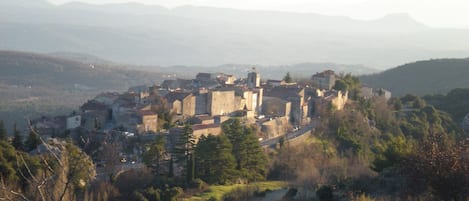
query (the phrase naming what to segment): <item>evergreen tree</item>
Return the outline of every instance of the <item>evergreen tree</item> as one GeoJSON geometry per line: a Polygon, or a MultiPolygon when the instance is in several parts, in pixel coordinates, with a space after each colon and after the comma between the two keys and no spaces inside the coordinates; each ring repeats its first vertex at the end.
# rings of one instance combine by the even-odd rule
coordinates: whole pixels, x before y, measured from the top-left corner
{"type": "Polygon", "coordinates": [[[0,120],[0,141],[7,141],[8,139],[6,130],[4,125],[3,120],[0,120]]]}
{"type": "Polygon", "coordinates": [[[36,147],[42,143],[38,135],[32,130],[31,130],[25,143],[25,150],[28,151],[28,152],[33,150],[37,148],[36,147]]]}
{"type": "Polygon", "coordinates": [[[165,151],[165,142],[164,137],[160,135],[161,136],[157,136],[155,140],[145,147],[145,151],[143,155],[143,160],[146,165],[153,168],[153,169],[158,176],[160,173],[160,167],[161,161],[163,158],[165,151]]]}
{"type": "Polygon", "coordinates": [[[190,125],[185,125],[177,139],[174,148],[173,153],[175,156],[176,162],[183,166],[183,167],[185,171],[186,181],[187,183],[193,180],[194,178],[195,173],[195,169],[193,153],[195,146],[195,138],[193,134],[193,131],[190,125]]]}
{"type": "Polygon", "coordinates": [[[289,72],[286,72],[288,73],[284,76],[283,80],[287,83],[292,83],[293,81],[292,77],[291,77],[289,72]]]}
{"type": "Polygon", "coordinates": [[[251,127],[241,125],[238,119],[234,119],[229,121],[225,122],[222,128],[224,133],[228,138],[232,144],[233,148],[232,152],[235,158],[236,162],[236,169],[241,172],[241,176],[249,180],[261,180],[265,178],[266,170],[267,158],[260,145],[258,139],[255,134],[255,130],[251,127]]]}
{"type": "Polygon", "coordinates": [[[23,136],[21,134],[18,130],[16,124],[14,124],[14,131],[13,129],[14,136],[12,142],[12,146],[16,148],[15,149],[19,150],[23,150],[24,148],[23,136]]]}
{"type": "Polygon", "coordinates": [[[233,179],[236,174],[235,166],[235,159],[232,153],[232,146],[228,138],[224,135],[216,136],[210,135],[207,137],[203,136],[199,141],[197,145],[195,153],[196,158],[197,177],[211,184],[217,183],[224,184],[228,182],[233,179]]]}

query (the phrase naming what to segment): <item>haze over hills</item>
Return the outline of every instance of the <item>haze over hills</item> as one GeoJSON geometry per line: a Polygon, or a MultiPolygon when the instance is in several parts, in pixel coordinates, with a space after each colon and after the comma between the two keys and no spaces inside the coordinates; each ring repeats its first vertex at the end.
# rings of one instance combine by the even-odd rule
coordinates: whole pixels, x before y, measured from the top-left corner
{"type": "Polygon", "coordinates": [[[105,64],[92,64],[79,62],[45,55],[31,53],[4,51],[0,51],[0,95],[0,119],[5,120],[5,124],[9,128],[16,122],[20,127],[24,127],[26,123],[26,118],[34,118],[40,115],[48,115],[67,114],[89,99],[104,91],[123,91],[132,86],[144,84],[160,83],[164,76],[160,73],[129,70],[105,64]]]}
{"type": "Polygon", "coordinates": [[[363,83],[373,87],[379,87],[387,89],[391,91],[393,96],[402,96],[406,94],[424,95],[439,94],[445,94],[456,88],[469,88],[469,59],[440,59],[420,61],[399,66],[377,74],[370,75],[359,77],[363,83]]]}
{"type": "Polygon", "coordinates": [[[266,11],[247,11],[231,9],[185,6],[169,10],[164,7],[135,4],[90,5],[82,3],[72,3],[56,6],[43,1],[23,0],[5,0],[0,3],[0,49],[6,49],[46,53],[55,52],[75,52],[95,55],[105,60],[142,65],[152,65],[167,66],[176,65],[199,66],[215,66],[231,63],[235,64],[284,65],[307,62],[320,63],[330,62],[348,64],[359,64],[381,69],[412,61],[431,58],[452,57],[465,57],[469,55],[468,30],[444,29],[434,29],[417,22],[405,14],[396,14],[370,21],[355,20],[345,17],[266,11]]]}

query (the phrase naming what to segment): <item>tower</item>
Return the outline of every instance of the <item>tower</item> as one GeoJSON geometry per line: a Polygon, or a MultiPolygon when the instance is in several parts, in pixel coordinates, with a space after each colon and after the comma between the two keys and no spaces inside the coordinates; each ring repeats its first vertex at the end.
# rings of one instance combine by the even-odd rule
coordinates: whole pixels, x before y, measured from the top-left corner
{"type": "Polygon", "coordinates": [[[252,72],[248,73],[247,84],[248,88],[256,88],[260,87],[260,74],[257,72],[256,72],[254,67],[253,66],[252,72]]]}

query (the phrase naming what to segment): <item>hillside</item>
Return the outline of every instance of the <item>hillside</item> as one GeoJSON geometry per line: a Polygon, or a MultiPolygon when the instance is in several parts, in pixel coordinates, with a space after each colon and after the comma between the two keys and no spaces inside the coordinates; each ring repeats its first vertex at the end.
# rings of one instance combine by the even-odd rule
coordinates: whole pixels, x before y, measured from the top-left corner
{"type": "Polygon", "coordinates": [[[45,87],[57,89],[78,90],[124,90],[131,86],[144,83],[150,83],[162,79],[161,74],[149,72],[130,70],[105,64],[86,63],[38,54],[7,51],[0,51],[0,80],[2,80],[3,84],[33,87],[45,87]]]}
{"type": "Polygon", "coordinates": [[[401,96],[409,93],[417,95],[440,94],[446,94],[451,90],[457,88],[469,88],[469,79],[467,79],[469,75],[469,59],[436,59],[434,60],[420,61],[403,65],[377,74],[369,75],[360,77],[361,81],[367,85],[374,87],[379,87],[389,89],[393,94],[393,96],[401,96]]]}
{"type": "Polygon", "coordinates": [[[30,53],[6,51],[0,51],[0,95],[0,119],[6,120],[6,125],[11,126],[15,121],[24,126],[25,118],[30,118],[42,114],[51,114],[69,112],[88,99],[104,91],[122,91],[127,89],[132,86],[144,84],[160,83],[162,79],[162,73],[128,70],[121,67],[117,67],[103,64],[97,64],[85,63],[38,54],[30,53]]]}

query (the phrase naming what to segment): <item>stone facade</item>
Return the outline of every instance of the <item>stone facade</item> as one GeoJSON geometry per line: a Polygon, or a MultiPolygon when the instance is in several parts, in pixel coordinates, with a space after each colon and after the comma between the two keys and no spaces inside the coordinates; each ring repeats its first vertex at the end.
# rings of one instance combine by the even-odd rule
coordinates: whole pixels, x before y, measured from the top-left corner
{"type": "Polygon", "coordinates": [[[250,88],[256,88],[260,87],[260,74],[254,71],[249,73],[248,72],[247,83],[247,87],[250,88]]]}
{"type": "Polygon", "coordinates": [[[266,97],[264,100],[263,107],[263,111],[265,115],[270,116],[280,117],[283,116],[289,119],[291,111],[291,102],[274,97],[266,97]]]}
{"type": "Polygon", "coordinates": [[[66,122],[66,129],[73,129],[81,126],[81,115],[72,115],[74,116],[67,117],[66,122]]]}
{"type": "Polygon", "coordinates": [[[316,73],[316,74],[312,76],[313,85],[321,89],[331,90],[333,86],[334,86],[336,81],[336,77],[335,72],[331,70],[328,70],[320,73],[316,73]]]}
{"type": "Polygon", "coordinates": [[[284,135],[289,131],[291,127],[289,123],[289,121],[287,117],[276,117],[278,118],[274,118],[271,120],[266,121],[261,124],[261,130],[264,135],[263,138],[265,139],[277,137],[283,135],[284,135]]]}
{"type": "Polygon", "coordinates": [[[170,110],[174,112],[178,115],[186,116],[187,117],[192,116],[196,114],[196,98],[192,93],[176,92],[169,92],[165,97],[169,104],[170,108],[170,110]]]}
{"type": "MultiPolygon", "coordinates": [[[[292,124],[299,125],[308,122],[306,118],[309,114],[308,109],[308,103],[305,102],[305,91],[303,88],[291,87],[275,87],[270,89],[265,92],[265,98],[269,97],[273,97],[282,99],[291,103],[290,110],[290,115],[289,119],[292,124]]],[[[269,115],[265,112],[264,110],[264,114],[269,115]]]]}
{"type": "Polygon", "coordinates": [[[156,113],[152,111],[149,110],[139,111],[139,121],[137,125],[136,125],[138,134],[139,133],[147,133],[149,132],[156,133],[158,128],[157,126],[158,124],[158,117],[156,113]]]}
{"type": "Polygon", "coordinates": [[[236,93],[232,90],[222,91],[224,90],[213,90],[215,91],[211,91],[208,95],[208,103],[207,105],[208,113],[213,116],[218,115],[224,115],[229,114],[235,111],[236,111],[235,94],[236,93]]]}
{"type": "Polygon", "coordinates": [[[208,112],[208,107],[207,109],[208,101],[208,92],[206,93],[199,93],[196,95],[195,96],[195,114],[198,115],[203,114],[207,114],[208,112]]]}

